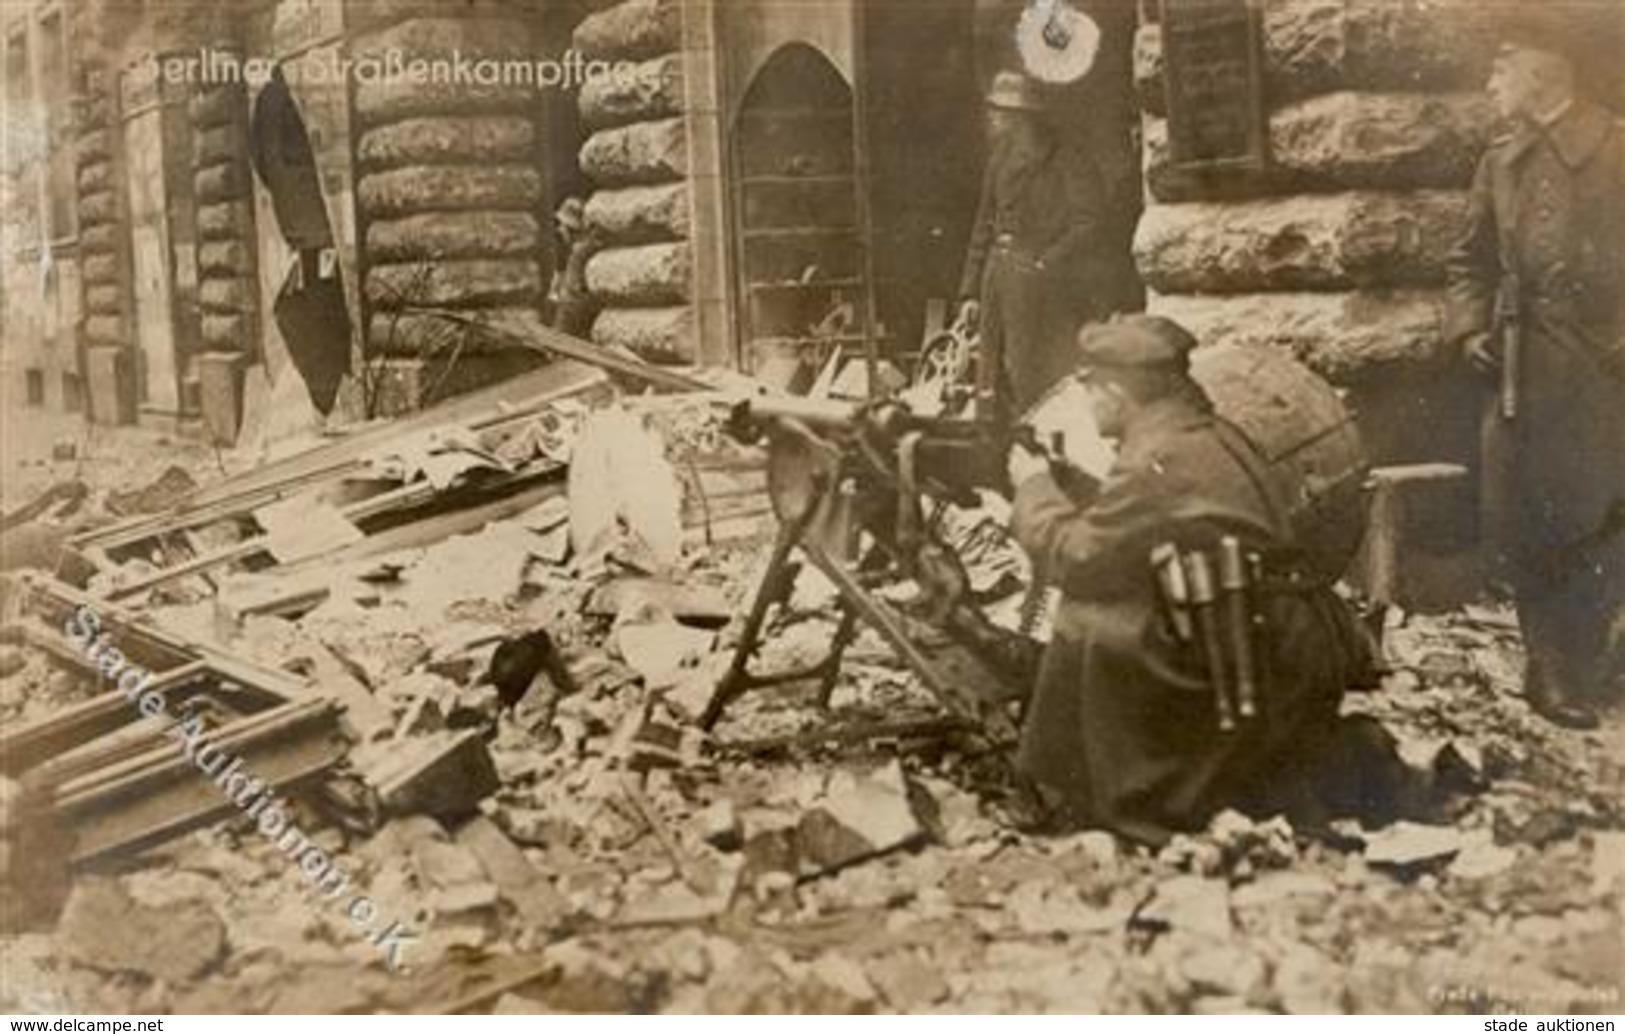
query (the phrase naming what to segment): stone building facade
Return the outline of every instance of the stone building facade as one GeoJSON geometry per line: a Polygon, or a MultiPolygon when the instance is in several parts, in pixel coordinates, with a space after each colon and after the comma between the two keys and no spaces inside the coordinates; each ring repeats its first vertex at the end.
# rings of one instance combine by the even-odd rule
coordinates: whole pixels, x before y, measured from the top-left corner
{"type": "Polygon", "coordinates": [[[553,268],[552,210],[578,187],[575,94],[541,80],[541,62],[561,63],[583,9],[572,3],[411,3],[388,0],[258,0],[177,5],[143,0],[53,3],[8,18],[7,144],[33,137],[51,140],[8,163],[5,247],[38,269],[40,240],[50,245],[48,300],[19,276],[6,289],[6,352],[30,383],[28,402],[66,408],[56,384],[82,382],[93,417],[108,423],[140,419],[206,427],[218,440],[233,440],[245,418],[308,424],[312,407],[360,416],[407,408],[536,363],[531,353],[500,354],[407,311],[427,306],[463,311],[539,309],[553,268]],[[44,24],[63,64],[50,95],[36,84],[44,24]],[[44,188],[52,160],[68,163],[65,202],[52,206],[44,188]],[[406,75],[406,62],[440,62],[447,74],[406,75]],[[72,233],[43,220],[65,209],[72,233]],[[60,113],[43,96],[65,98],[60,113]]]}
{"type": "Polygon", "coordinates": [[[1184,175],[1170,154],[1161,28],[1149,3],[1135,53],[1144,127],[1144,158],[1149,201],[1136,241],[1138,267],[1151,293],[1150,309],[1181,320],[1206,340],[1254,342],[1289,350],[1350,392],[1372,452],[1383,461],[1463,459],[1471,452],[1473,406],[1441,350],[1443,257],[1460,230],[1473,169],[1492,132],[1492,113],[1482,91],[1493,50],[1480,5],[1464,0],[1404,4],[1390,0],[1268,0],[1259,6],[1267,163],[1262,168],[1233,176],[1184,175]]]}
{"type": "MultiPolygon", "coordinates": [[[[507,0],[256,0],[212,6],[105,0],[31,12],[62,11],[67,106],[49,131],[67,161],[72,237],[57,235],[49,308],[15,267],[7,280],[7,351],[53,324],[49,405],[84,387],[96,418],[201,420],[218,439],[312,406],[358,415],[397,410],[517,371],[538,359],[458,335],[413,309],[539,313],[561,262],[552,215],[566,197],[581,197],[592,250],[584,278],[598,310],[590,337],[660,362],[732,365],[788,385],[836,351],[860,355],[865,339],[896,356],[917,347],[931,300],[951,300],[976,206],[984,151],[980,94],[993,69],[1011,62],[1010,31],[1026,0],[761,0],[586,0],[538,4],[507,0]],[[637,72],[553,90],[519,83],[373,81],[316,72],[393,55],[618,63],[637,72]],[[151,75],[154,62],[208,51],[263,70],[240,81],[151,75]]],[[[1105,27],[1097,67],[1065,104],[1082,125],[1107,125],[1142,152],[1147,204],[1135,247],[1153,309],[1182,319],[1206,339],[1257,341],[1295,352],[1351,392],[1379,460],[1460,458],[1469,451],[1468,408],[1439,368],[1441,255],[1462,217],[1465,187],[1491,128],[1481,89],[1490,51],[1472,0],[1256,0],[1265,163],[1245,174],[1194,175],[1171,153],[1159,0],[1073,0],[1105,27]]],[[[38,167],[9,162],[10,202],[39,197],[38,167]]],[[[7,253],[38,249],[39,228],[7,220],[7,253]]]]}
{"type": "MultiPolygon", "coordinates": [[[[69,56],[80,29],[71,4],[29,3],[0,7],[0,144],[0,324],[5,332],[0,344],[0,406],[40,405],[71,411],[83,407],[83,371],[75,329],[82,315],[81,273],[88,257],[94,273],[102,273],[114,236],[107,227],[114,214],[102,196],[84,212],[77,201],[81,189],[74,144],[75,111],[71,100],[69,56]]],[[[97,186],[106,170],[96,167],[97,151],[93,148],[85,186],[97,186]]],[[[109,302],[100,290],[91,299],[104,306],[109,302]]],[[[105,119],[106,111],[91,113],[105,119]]]]}

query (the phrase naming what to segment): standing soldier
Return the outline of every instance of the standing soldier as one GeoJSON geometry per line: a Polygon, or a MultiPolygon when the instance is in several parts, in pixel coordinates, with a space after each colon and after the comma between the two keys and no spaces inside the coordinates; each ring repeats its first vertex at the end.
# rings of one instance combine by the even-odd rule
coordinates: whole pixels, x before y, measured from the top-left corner
{"type": "Polygon", "coordinates": [[[553,327],[577,338],[588,338],[596,315],[596,307],[586,282],[585,267],[599,246],[598,239],[586,224],[584,206],[580,198],[570,197],[561,204],[555,217],[558,236],[557,264],[549,289],[553,327]]]}
{"type": "Polygon", "coordinates": [[[1586,729],[1596,724],[1594,707],[1609,689],[1609,637],[1625,597],[1625,308],[1625,125],[1583,95],[1586,46],[1608,36],[1584,29],[1575,8],[1523,9],[1508,18],[1488,89],[1493,103],[1516,130],[1494,143],[1477,171],[1468,226],[1450,258],[1451,304],[1445,332],[1493,390],[1485,415],[1482,464],[1483,529],[1499,576],[1514,595],[1526,649],[1525,694],[1532,708],[1556,724],[1586,729]]]}
{"type": "Polygon", "coordinates": [[[995,419],[1008,419],[1026,410],[1072,366],[1072,340],[1078,326],[1134,304],[1122,273],[1140,204],[1134,168],[1117,169],[1113,154],[1087,152],[1058,128],[1038,85],[1018,72],[997,73],[987,98],[991,147],[981,201],[960,286],[961,316],[980,329],[981,361],[977,385],[982,407],[996,398],[995,419]]]}

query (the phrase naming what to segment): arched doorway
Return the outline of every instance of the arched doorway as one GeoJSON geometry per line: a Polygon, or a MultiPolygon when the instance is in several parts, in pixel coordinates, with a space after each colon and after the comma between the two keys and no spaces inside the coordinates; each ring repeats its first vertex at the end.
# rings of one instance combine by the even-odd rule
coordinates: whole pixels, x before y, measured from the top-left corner
{"type": "Polygon", "coordinates": [[[729,137],[732,178],[734,265],[739,300],[738,343],[743,366],[773,379],[779,370],[787,386],[827,359],[830,350],[863,346],[864,312],[867,305],[852,90],[843,76],[820,51],[804,43],[791,43],[777,49],[754,75],[740,102],[729,137]]]}

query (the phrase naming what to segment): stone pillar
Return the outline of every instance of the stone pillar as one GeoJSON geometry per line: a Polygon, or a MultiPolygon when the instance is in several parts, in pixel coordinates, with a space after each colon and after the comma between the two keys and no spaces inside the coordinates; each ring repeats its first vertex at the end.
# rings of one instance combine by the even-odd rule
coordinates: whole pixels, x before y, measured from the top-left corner
{"type": "Polygon", "coordinates": [[[132,326],[131,271],[124,201],[120,137],[116,116],[115,78],[98,63],[86,63],[74,78],[83,88],[76,105],[76,177],[81,275],[81,341],[85,354],[85,374],[91,419],[110,424],[134,423],[137,412],[132,326]]]}
{"type": "Polygon", "coordinates": [[[680,0],[624,0],[585,17],[574,33],[574,47],[589,60],[638,63],[637,75],[603,77],[583,87],[580,96],[580,116],[590,135],[581,148],[581,168],[595,188],[586,203],[586,220],[603,245],[585,269],[589,289],[602,308],[591,333],[596,344],[625,347],[656,362],[693,363],[699,359],[693,304],[693,253],[690,238],[692,208],[688,122],[684,116],[683,9],[680,0]]]}
{"type": "Polygon", "coordinates": [[[234,444],[242,417],[241,379],[244,368],[257,351],[260,304],[249,148],[247,88],[242,82],[206,83],[190,100],[198,246],[197,257],[201,352],[198,365],[203,424],[211,440],[222,445],[234,444]]]}
{"type": "MultiPolygon", "coordinates": [[[[540,167],[537,86],[521,82],[414,81],[398,78],[356,83],[354,98],[359,214],[367,313],[364,390],[381,394],[383,411],[415,407],[454,390],[507,375],[536,362],[532,353],[492,351],[482,341],[464,341],[441,320],[411,314],[411,306],[426,306],[495,314],[514,309],[535,315],[544,297],[548,278],[548,200],[540,167]]],[[[537,61],[536,30],[526,9],[487,2],[463,7],[374,3],[357,7],[361,29],[349,39],[348,56],[356,62],[397,53],[407,60],[466,59],[537,61]]]]}
{"type": "Polygon", "coordinates": [[[1183,175],[1168,159],[1159,27],[1146,24],[1137,39],[1136,72],[1143,113],[1144,159],[1150,202],[1135,243],[1140,272],[1153,293],[1149,309],[1178,319],[1206,341],[1256,342],[1289,350],[1349,391],[1373,457],[1380,463],[1465,460],[1472,443],[1472,407],[1463,378],[1452,377],[1441,353],[1441,294],[1444,252],[1460,228],[1471,172],[1490,135],[1490,111],[1481,94],[1491,49],[1474,0],[1417,5],[1381,0],[1263,0],[1264,76],[1271,164],[1265,172],[1219,181],[1183,175]]]}
{"type": "Polygon", "coordinates": [[[261,304],[258,295],[257,247],[248,152],[248,106],[245,86],[227,83],[208,87],[193,98],[191,112],[194,131],[194,167],[196,184],[201,355],[198,366],[203,423],[211,440],[221,444],[234,444],[242,418],[241,376],[257,348],[261,304]]]}

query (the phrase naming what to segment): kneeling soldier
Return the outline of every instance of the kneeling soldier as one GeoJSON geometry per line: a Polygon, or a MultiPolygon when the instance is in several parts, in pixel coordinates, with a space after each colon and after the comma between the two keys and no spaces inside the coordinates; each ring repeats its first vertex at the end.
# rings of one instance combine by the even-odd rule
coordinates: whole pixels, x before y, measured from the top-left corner
{"type": "Polygon", "coordinates": [[[1045,460],[1017,448],[1010,457],[1014,535],[1063,597],[1022,734],[1019,764],[1066,824],[1104,827],[1141,842],[1160,844],[1174,831],[1201,828],[1218,809],[1264,804],[1308,784],[1311,763],[1329,749],[1344,689],[1370,677],[1371,656],[1348,610],[1296,550],[1286,504],[1293,489],[1236,427],[1219,417],[1188,369],[1192,335],[1165,318],[1131,316],[1083,328],[1081,378],[1101,432],[1119,443],[1118,459],[1094,498],[1083,504],[1056,484],[1045,460]]]}

